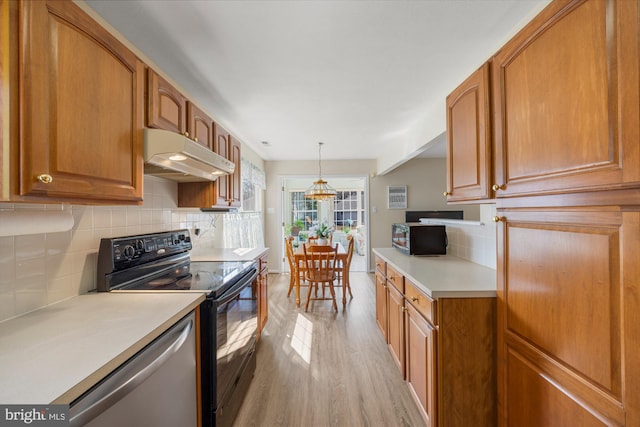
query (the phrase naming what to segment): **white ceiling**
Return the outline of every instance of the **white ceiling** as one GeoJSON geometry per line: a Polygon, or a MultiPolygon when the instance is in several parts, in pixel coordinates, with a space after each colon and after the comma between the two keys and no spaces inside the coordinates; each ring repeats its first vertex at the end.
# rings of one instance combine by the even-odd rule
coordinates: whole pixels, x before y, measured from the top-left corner
{"type": "Polygon", "coordinates": [[[424,156],[444,156],[443,132],[445,128],[444,100],[447,94],[487,59],[546,4],[549,0],[422,0],[373,1],[361,0],[294,1],[246,0],[242,1],[148,0],[86,0],[89,5],[186,91],[189,96],[224,126],[266,160],[317,159],[317,141],[324,141],[322,159],[378,159],[378,164],[392,164],[422,152],[424,156]],[[440,134],[439,143],[432,148],[429,143],[440,134]]]}

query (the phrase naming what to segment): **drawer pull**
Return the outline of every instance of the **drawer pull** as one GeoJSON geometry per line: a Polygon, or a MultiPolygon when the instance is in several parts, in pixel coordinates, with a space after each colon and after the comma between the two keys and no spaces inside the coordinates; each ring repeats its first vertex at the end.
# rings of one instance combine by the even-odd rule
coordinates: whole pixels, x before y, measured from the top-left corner
{"type": "Polygon", "coordinates": [[[53,181],[53,177],[51,175],[47,174],[42,174],[37,177],[37,179],[42,183],[47,184],[52,182],[53,181]]]}

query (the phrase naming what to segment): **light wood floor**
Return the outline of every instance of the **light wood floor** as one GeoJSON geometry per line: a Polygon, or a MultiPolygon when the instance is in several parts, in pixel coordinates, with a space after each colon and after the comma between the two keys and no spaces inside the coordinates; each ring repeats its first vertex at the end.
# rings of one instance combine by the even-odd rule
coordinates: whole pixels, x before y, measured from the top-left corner
{"type": "MultiPolygon", "coordinates": [[[[234,427],[245,426],[420,426],[424,424],[409,391],[392,359],[375,321],[375,287],[373,274],[355,272],[351,275],[353,299],[348,299],[344,311],[341,302],[341,289],[337,290],[339,312],[332,311],[330,301],[312,301],[307,313],[301,308],[296,307],[294,294],[287,298],[289,275],[269,275],[269,320],[258,345],[256,373],[235,422],[234,427]]],[[[306,298],[306,287],[301,295],[306,298]]]]}

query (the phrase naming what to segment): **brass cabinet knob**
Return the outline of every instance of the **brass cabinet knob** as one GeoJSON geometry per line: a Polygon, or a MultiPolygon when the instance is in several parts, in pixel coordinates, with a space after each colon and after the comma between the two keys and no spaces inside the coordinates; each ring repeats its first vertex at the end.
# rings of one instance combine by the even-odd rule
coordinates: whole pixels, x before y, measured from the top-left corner
{"type": "Polygon", "coordinates": [[[198,138],[196,137],[194,137],[193,140],[194,142],[198,142],[198,138]]]}
{"type": "Polygon", "coordinates": [[[188,138],[189,138],[189,133],[185,131],[184,133],[183,131],[183,135],[188,138]]]}
{"type": "Polygon", "coordinates": [[[51,175],[47,174],[42,174],[37,177],[37,178],[39,182],[46,184],[50,183],[53,181],[53,177],[51,175]]]}
{"type": "Polygon", "coordinates": [[[445,197],[451,195],[451,193],[447,191],[446,191],[444,192],[443,193],[443,194],[445,197]]]}
{"type": "Polygon", "coordinates": [[[497,223],[501,221],[504,221],[505,219],[504,217],[496,216],[494,216],[493,219],[493,221],[497,223]]]}
{"type": "Polygon", "coordinates": [[[406,312],[407,310],[407,308],[403,306],[402,309],[401,307],[402,312],[406,312]]]}
{"type": "Polygon", "coordinates": [[[495,184],[492,186],[493,191],[503,190],[505,189],[505,185],[501,185],[495,184]]]}
{"type": "Polygon", "coordinates": [[[417,297],[411,297],[411,301],[414,302],[418,301],[420,299],[417,297]]]}

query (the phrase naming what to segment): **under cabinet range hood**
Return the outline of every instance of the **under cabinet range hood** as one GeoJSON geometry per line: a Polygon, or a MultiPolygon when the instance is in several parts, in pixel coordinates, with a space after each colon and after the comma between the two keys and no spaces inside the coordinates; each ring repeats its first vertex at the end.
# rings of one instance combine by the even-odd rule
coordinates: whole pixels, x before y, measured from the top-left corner
{"type": "Polygon", "coordinates": [[[174,132],[158,129],[145,128],[144,141],[144,173],[180,182],[197,182],[214,181],[220,176],[232,174],[236,168],[234,163],[183,135],[174,132]]]}

